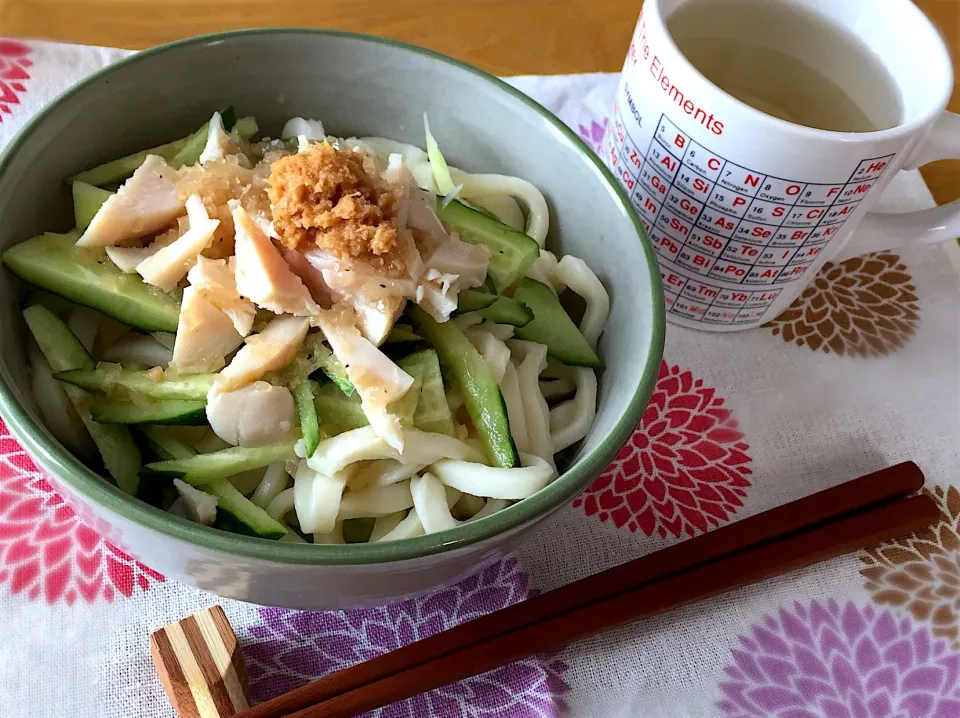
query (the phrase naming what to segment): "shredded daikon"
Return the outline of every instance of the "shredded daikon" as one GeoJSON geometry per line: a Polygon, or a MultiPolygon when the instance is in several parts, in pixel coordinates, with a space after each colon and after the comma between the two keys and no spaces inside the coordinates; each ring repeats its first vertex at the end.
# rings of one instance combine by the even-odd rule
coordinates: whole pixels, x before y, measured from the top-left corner
{"type": "Polygon", "coordinates": [[[382,539],[392,531],[402,522],[405,517],[405,512],[401,511],[376,518],[369,540],[370,543],[376,542],[382,539]]]}
{"type": "Polygon", "coordinates": [[[490,498],[517,500],[529,497],[550,483],[557,473],[552,467],[540,457],[520,452],[522,468],[498,468],[472,462],[445,459],[436,462],[430,467],[433,474],[445,484],[465,493],[490,498]]]}
{"type": "Polygon", "coordinates": [[[330,476],[313,471],[305,461],[301,461],[294,480],[294,496],[296,512],[302,530],[306,533],[328,533],[333,531],[340,508],[341,499],[345,484],[345,477],[340,474],[330,476]]]}
{"type": "Polygon", "coordinates": [[[462,494],[460,500],[453,506],[451,510],[455,518],[465,520],[477,514],[486,505],[486,500],[482,497],[475,496],[470,494],[462,494]]]}
{"type": "Polygon", "coordinates": [[[393,529],[378,539],[378,541],[389,541],[415,537],[420,536],[424,534],[424,529],[416,510],[412,509],[406,517],[393,529]]]}
{"type": "Polygon", "coordinates": [[[585,300],[586,307],[580,326],[581,332],[592,348],[596,348],[597,342],[609,316],[610,304],[609,296],[602,283],[582,259],[567,254],[561,259],[553,270],[552,275],[585,300]]]}
{"type": "Polygon", "coordinates": [[[411,478],[410,490],[415,508],[425,531],[428,534],[457,527],[457,522],[453,517],[447,503],[447,499],[444,486],[436,477],[429,473],[411,478]]]}
{"type": "Polygon", "coordinates": [[[337,520],[341,521],[354,518],[371,517],[380,517],[410,508],[414,505],[410,487],[410,481],[404,481],[392,485],[372,488],[361,492],[348,492],[341,499],[337,520]]]}
{"type": "Polygon", "coordinates": [[[511,352],[505,343],[490,333],[477,328],[466,331],[466,336],[478,351],[494,375],[498,383],[502,382],[507,365],[510,361],[511,352]]]}
{"type": "Polygon", "coordinates": [[[498,512],[508,507],[511,502],[507,500],[502,499],[488,498],[483,508],[482,508],[467,521],[472,521],[479,520],[498,512]]]}
{"type": "Polygon", "coordinates": [[[573,399],[566,401],[550,411],[550,425],[552,450],[556,453],[579,441],[585,437],[595,418],[597,401],[597,380],[594,369],[579,366],[576,370],[576,393],[573,399]]]}
{"type": "Polygon", "coordinates": [[[313,544],[318,545],[324,544],[327,545],[343,545],[346,543],[343,535],[343,526],[342,522],[337,522],[333,530],[328,533],[313,533],[313,544]]]}
{"type": "Polygon", "coordinates": [[[518,361],[517,370],[519,393],[522,402],[528,437],[529,452],[543,459],[553,466],[554,462],[549,429],[549,410],[539,388],[539,375],[546,365],[546,346],[537,343],[520,340],[510,340],[509,344],[514,362],[518,361]]]}
{"type": "Polygon", "coordinates": [[[359,463],[344,470],[349,476],[347,483],[352,491],[362,491],[375,486],[386,486],[412,477],[420,472],[426,465],[414,464],[403,464],[393,459],[382,459],[359,463]]]}
{"type": "Polygon", "coordinates": [[[402,429],[404,448],[402,454],[392,447],[378,435],[372,427],[367,426],[342,433],[320,443],[315,453],[307,461],[312,469],[331,476],[354,462],[381,459],[393,459],[405,464],[427,465],[440,458],[456,458],[465,459],[478,456],[477,451],[465,443],[449,436],[406,428],[402,429]]]}
{"type": "Polygon", "coordinates": [[[504,374],[500,383],[501,391],[506,406],[511,435],[519,451],[530,452],[531,448],[529,435],[516,367],[510,361],[505,368],[504,374]]]}
{"type": "Polygon", "coordinates": [[[568,397],[576,391],[576,386],[575,382],[568,379],[550,379],[550,380],[540,380],[540,388],[544,398],[548,400],[568,397]]]}
{"type": "Polygon", "coordinates": [[[526,233],[534,239],[543,248],[549,228],[549,212],[547,204],[541,192],[532,184],[520,178],[494,174],[469,174],[451,167],[451,183],[458,183],[463,185],[459,196],[466,200],[476,199],[482,203],[484,197],[503,195],[511,196],[526,205],[527,211],[526,233]]]}
{"type": "Polygon", "coordinates": [[[287,513],[295,508],[295,502],[294,489],[290,488],[284,490],[273,499],[267,507],[266,511],[270,517],[279,520],[287,513]]]}
{"type": "Polygon", "coordinates": [[[268,466],[266,471],[250,499],[253,503],[262,508],[266,508],[274,498],[287,488],[290,478],[286,471],[284,463],[275,463],[268,466]]]}

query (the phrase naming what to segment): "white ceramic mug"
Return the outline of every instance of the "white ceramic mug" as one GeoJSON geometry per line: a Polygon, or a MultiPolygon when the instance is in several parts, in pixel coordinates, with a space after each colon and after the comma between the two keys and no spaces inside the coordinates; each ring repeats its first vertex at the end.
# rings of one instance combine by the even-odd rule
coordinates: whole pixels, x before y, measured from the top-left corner
{"type": "MultiPolygon", "coordinates": [[[[785,0],[821,14],[828,20],[850,31],[876,52],[902,97],[901,123],[887,130],[859,133],[828,132],[797,125],[769,116],[725,93],[696,70],[672,41],[664,20],[689,0],[647,0],[633,37],[617,91],[613,117],[603,144],[603,156],[629,193],[658,252],[670,322],[703,330],[732,331],[756,327],[776,317],[802,292],[824,262],[902,245],[913,240],[936,242],[960,236],[960,202],[900,215],[868,213],[895,173],[939,159],[960,158],[960,115],[944,112],[953,87],[952,65],[942,39],[923,13],[908,0],[785,0]]],[[[822,72],[829,75],[829,53],[825,51],[822,72]]]]}

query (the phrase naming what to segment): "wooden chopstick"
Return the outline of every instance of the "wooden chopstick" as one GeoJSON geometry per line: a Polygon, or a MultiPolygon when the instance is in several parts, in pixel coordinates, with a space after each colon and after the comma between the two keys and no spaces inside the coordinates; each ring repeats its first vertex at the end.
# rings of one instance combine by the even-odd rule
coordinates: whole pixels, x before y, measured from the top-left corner
{"type": "Polygon", "coordinates": [[[924,476],[915,463],[905,462],[853,480],[755,515],[583,579],[448,630],[365,662],[329,675],[245,711],[236,718],[279,718],[329,699],[499,636],[510,634],[524,627],[602,600],[661,578],[779,538],[808,526],[830,520],[857,510],[908,496],[923,488],[924,476]]]}
{"type": "Polygon", "coordinates": [[[288,715],[288,718],[346,718],[389,704],[542,652],[558,649],[570,642],[680,606],[710,597],[850,552],[868,548],[882,542],[920,531],[936,522],[940,516],[939,507],[928,494],[873,507],[724,557],[712,563],[703,564],[617,595],[470,646],[461,651],[426,662],[288,715]]]}

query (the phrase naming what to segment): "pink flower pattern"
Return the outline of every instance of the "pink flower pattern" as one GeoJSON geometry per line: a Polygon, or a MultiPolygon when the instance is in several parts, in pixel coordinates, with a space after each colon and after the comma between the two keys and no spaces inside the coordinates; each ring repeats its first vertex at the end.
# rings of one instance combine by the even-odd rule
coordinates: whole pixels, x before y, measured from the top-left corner
{"type": "Polygon", "coordinates": [[[61,601],[72,606],[79,598],[90,604],[101,599],[109,602],[120,596],[129,597],[149,589],[153,583],[164,582],[164,577],[140,563],[105,541],[74,512],[55,491],[49,482],[0,420],[0,584],[7,584],[12,595],[23,594],[33,600],[41,599],[51,605],[61,601]]]}
{"type": "Polygon", "coordinates": [[[928,628],[909,619],[869,605],[864,608],[831,600],[825,603],[795,604],[793,610],[780,609],[776,617],[767,616],[739,640],[739,647],[732,649],[732,664],[725,669],[728,679],[719,685],[724,698],[717,705],[730,718],[954,718],[960,715],[960,654],[950,651],[945,642],[934,640],[928,628]]]}
{"type": "Polygon", "coordinates": [[[602,125],[591,118],[589,127],[582,124],[578,124],[578,132],[580,136],[594,151],[599,153],[601,149],[604,136],[610,122],[609,118],[604,117],[602,125]]]}
{"type": "MultiPolygon", "coordinates": [[[[382,607],[334,612],[302,612],[271,608],[260,608],[260,622],[250,627],[248,633],[258,641],[245,649],[245,660],[250,676],[252,697],[264,701],[315,678],[390,651],[453,626],[525,599],[529,595],[527,576],[519,570],[515,558],[499,562],[453,586],[426,596],[382,607]]],[[[366,714],[376,718],[554,718],[565,706],[562,697],[569,689],[562,677],[568,666],[555,655],[526,659],[366,714]]]]}
{"type": "Polygon", "coordinates": [[[0,123],[5,115],[13,114],[12,105],[20,104],[20,97],[27,89],[24,82],[31,77],[27,71],[32,65],[32,61],[27,57],[31,51],[29,47],[21,42],[12,39],[0,38],[0,123]]]}
{"type": "Polygon", "coordinates": [[[663,362],[652,398],[633,436],[602,475],[572,502],[589,516],[650,535],[694,536],[726,521],[743,503],[751,476],[749,448],[724,399],[690,372],[663,362]]]}

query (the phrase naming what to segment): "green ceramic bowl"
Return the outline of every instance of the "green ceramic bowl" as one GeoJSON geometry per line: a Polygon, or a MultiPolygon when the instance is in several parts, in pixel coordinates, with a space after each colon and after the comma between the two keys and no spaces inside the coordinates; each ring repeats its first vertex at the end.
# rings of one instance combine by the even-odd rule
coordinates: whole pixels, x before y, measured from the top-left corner
{"type": "Polygon", "coordinates": [[[472,67],[430,51],[381,38],[327,31],[255,30],[199,37],[142,52],[100,71],[58,97],[14,138],[0,161],[0,250],[45,230],[64,231],[72,226],[72,206],[63,178],[104,161],[188,134],[216,108],[232,103],[242,115],[255,115],[265,134],[276,136],[287,117],[318,117],[334,135],[379,135],[422,146],[422,116],[425,111],[449,161],[465,170],[519,175],[539,186],[551,204],[550,250],[581,257],[596,271],[610,292],[613,309],[599,348],[605,363],[597,419],[569,469],[545,490],[489,518],[445,532],[388,544],[321,546],[278,543],[234,535],[178,519],[124,495],[69,454],[44,428],[28,389],[23,326],[17,303],[23,286],[4,270],[0,287],[0,412],[14,433],[84,519],[145,564],[171,577],[224,596],[284,607],[327,609],[381,603],[449,583],[514,549],[533,526],[570,501],[599,474],[628,439],[647,404],[658,373],[664,334],[664,308],[659,274],[653,252],[629,200],[595,154],[553,115],[512,87],[472,67]]]}

